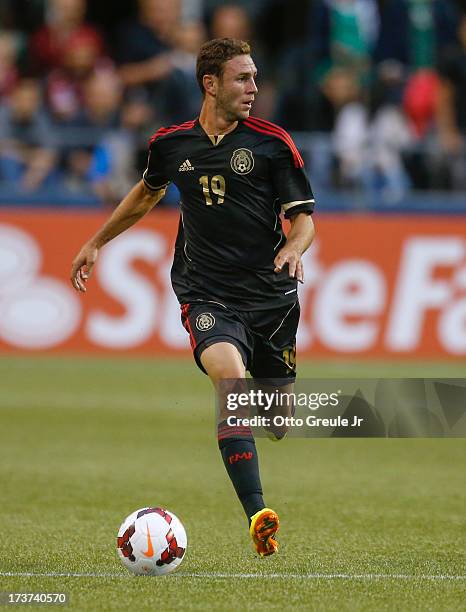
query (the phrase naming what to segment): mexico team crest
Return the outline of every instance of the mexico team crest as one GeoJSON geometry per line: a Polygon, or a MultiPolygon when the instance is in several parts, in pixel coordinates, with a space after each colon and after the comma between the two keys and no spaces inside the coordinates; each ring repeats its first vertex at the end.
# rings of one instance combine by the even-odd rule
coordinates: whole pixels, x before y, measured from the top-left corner
{"type": "Polygon", "coordinates": [[[196,318],[196,328],[200,331],[207,331],[211,329],[215,324],[215,320],[214,316],[210,313],[201,313],[196,318]]]}
{"type": "Polygon", "coordinates": [[[243,148],[234,151],[230,163],[231,167],[235,173],[243,175],[250,173],[254,167],[254,160],[252,152],[250,150],[243,148]]]}

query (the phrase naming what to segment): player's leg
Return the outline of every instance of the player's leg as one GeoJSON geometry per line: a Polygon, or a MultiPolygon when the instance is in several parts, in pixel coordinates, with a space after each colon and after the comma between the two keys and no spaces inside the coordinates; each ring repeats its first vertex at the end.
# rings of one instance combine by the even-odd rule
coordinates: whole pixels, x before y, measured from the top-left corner
{"type": "MultiPolygon", "coordinates": [[[[257,453],[251,429],[247,426],[229,427],[226,420],[229,412],[226,408],[226,397],[229,391],[236,392],[247,390],[245,381],[246,369],[252,350],[252,340],[249,332],[238,314],[225,307],[207,302],[190,305],[186,304],[182,306],[182,322],[189,334],[196,362],[202,371],[209,375],[219,395],[218,428],[219,447],[224,464],[237,494],[242,504],[249,522],[261,529],[260,538],[253,539],[258,553],[266,556],[276,550],[276,546],[266,544],[270,533],[270,521],[263,501],[257,453]]],[[[276,518],[278,529],[278,517],[273,513],[276,518]]]]}
{"type": "Polygon", "coordinates": [[[270,311],[263,313],[251,314],[255,317],[251,322],[251,326],[255,333],[254,349],[251,364],[250,371],[254,379],[255,388],[262,391],[269,398],[274,399],[266,415],[263,410],[258,412],[263,416],[267,416],[269,425],[265,428],[270,438],[276,441],[284,438],[289,428],[289,417],[293,416],[295,411],[294,394],[294,384],[296,376],[296,336],[300,313],[299,304],[297,301],[294,305],[279,308],[276,312],[270,311]]]}
{"type": "MultiPolygon", "coordinates": [[[[265,508],[260,477],[257,451],[253,435],[249,426],[230,426],[226,420],[232,415],[227,409],[227,396],[247,391],[245,383],[246,370],[242,357],[238,349],[234,344],[226,342],[219,342],[210,345],[200,354],[200,360],[204,369],[211,379],[217,393],[219,405],[218,430],[218,443],[224,464],[240,501],[249,520],[259,511],[265,508]]],[[[235,422],[243,416],[250,416],[247,409],[243,413],[234,413],[235,422]]]]}
{"type": "MultiPolygon", "coordinates": [[[[299,319],[299,303],[285,308],[279,308],[275,311],[253,312],[247,317],[248,325],[254,335],[254,348],[249,370],[253,376],[256,390],[261,390],[265,393],[273,394],[277,399],[273,407],[272,415],[268,415],[271,421],[268,433],[272,433],[275,439],[282,439],[286,433],[288,426],[280,422],[274,423],[274,417],[287,417],[292,415],[294,410],[293,394],[295,375],[295,342],[297,327],[299,319]]],[[[252,517],[250,532],[258,551],[266,551],[262,554],[270,554],[276,551],[278,547],[275,536],[279,528],[279,522],[278,515],[270,509],[264,509],[252,517]]]]}
{"type": "Polygon", "coordinates": [[[254,378],[254,387],[257,393],[261,392],[264,396],[268,398],[266,408],[262,407],[258,407],[258,415],[267,419],[267,424],[263,426],[269,439],[275,442],[285,439],[290,427],[290,418],[295,414],[294,390],[295,386],[294,382],[287,383],[282,379],[277,379],[274,384],[268,379],[254,378]]]}
{"type": "MultiPolygon", "coordinates": [[[[241,408],[241,414],[236,411],[232,412],[227,408],[229,397],[233,394],[238,394],[244,392],[246,388],[245,383],[245,365],[240,351],[236,345],[224,339],[219,338],[217,342],[214,337],[206,348],[200,347],[198,352],[199,356],[198,358],[204,371],[209,377],[215,389],[217,398],[217,425],[225,423],[225,429],[228,417],[234,415],[235,421],[237,417],[246,416],[248,413],[247,409],[241,408]]],[[[229,430],[238,429],[241,427],[229,427],[229,430]]],[[[250,427],[243,427],[246,432],[250,431],[250,427]]]]}

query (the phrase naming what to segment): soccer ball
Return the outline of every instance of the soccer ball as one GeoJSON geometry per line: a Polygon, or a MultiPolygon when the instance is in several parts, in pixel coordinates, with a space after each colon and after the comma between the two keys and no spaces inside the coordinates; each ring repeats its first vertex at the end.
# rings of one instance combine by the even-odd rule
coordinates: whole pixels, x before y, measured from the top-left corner
{"type": "Polygon", "coordinates": [[[129,515],[122,524],[118,532],[117,543],[117,552],[124,566],[131,572],[138,575],[162,575],[170,573],[178,567],[184,557],[187,546],[187,535],[181,522],[173,513],[158,507],[147,507],[136,511],[129,515]]]}

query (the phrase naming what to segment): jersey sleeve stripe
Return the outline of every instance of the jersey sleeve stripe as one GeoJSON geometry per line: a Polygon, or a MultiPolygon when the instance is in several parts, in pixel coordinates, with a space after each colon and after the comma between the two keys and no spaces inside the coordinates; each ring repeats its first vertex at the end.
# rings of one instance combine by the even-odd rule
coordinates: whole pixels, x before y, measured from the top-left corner
{"type": "Polygon", "coordinates": [[[192,129],[193,126],[194,128],[194,122],[193,122],[188,125],[173,126],[169,128],[161,128],[152,136],[150,140],[150,144],[160,137],[181,130],[187,130],[192,129]]]}
{"type": "Polygon", "coordinates": [[[160,133],[164,133],[174,131],[181,129],[189,129],[194,125],[194,121],[190,122],[183,124],[170,126],[165,128],[166,127],[159,128],[159,129],[156,133],[156,134],[160,133]]]}
{"type": "Polygon", "coordinates": [[[169,181],[159,186],[152,186],[148,181],[146,175],[147,177],[147,167],[145,171],[144,171],[142,176],[144,184],[146,185],[146,187],[152,191],[159,191],[163,189],[169,185],[169,181]]]}
{"type": "Polygon", "coordinates": [[[296,167],[303,167],[304,163],[302,158],[290,135],[286,131],[272,123],[261,120],[254,117],[250,117],[244,121],[244,124],[262,133],[273,135],[275,135],[288,145],[293,155],[294,161],[296,167]]]}
{"type": "Polygon", "coordinates": [[[315,202],[315,199],[307,199],[309,200],[294,201],[287,203],[283,204],[281,207],[283,212],[284,212],[294,207],[302,204],[313,203],[315,202]]]}
{"type": "Polygon", "coordinates": [[[149,144],[151,144],[158,138],[177,131],[180,130],[188,130],[193,128],[196,120],[192,120],[179,125],[173,125],[167,128],[162,127],[157,130],[149,140],[149,144]]]}
{"type": "Polygon", "coordinates": [[[291,150],[297,155],[301,165],[304,165],[302,158],[296,146],[289,133],[285,130],[277,125],[262,119],[255,117],[250,117],[247,121],[251,121],[251,120],[265,129],[268,129],[272,132],[278,136],[281,136],[283,140],[287,143],[291,150]]]}

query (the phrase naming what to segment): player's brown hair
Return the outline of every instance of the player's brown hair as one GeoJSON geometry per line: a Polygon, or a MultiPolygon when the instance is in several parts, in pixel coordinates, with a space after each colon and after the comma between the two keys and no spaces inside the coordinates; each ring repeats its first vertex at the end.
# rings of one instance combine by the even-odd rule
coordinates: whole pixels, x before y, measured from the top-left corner
{"type": "Polygon", "coordinates": [[[202,45],[197,58],[196,74],[198,83],[202,93],[205,93],[203,82],[203,76],[209,74],[221,77],[223,73],[224,64],[229,60],[239,55],[247,55],[251,53],[250,45],[245,41],[229,38],[219,38],[208,41],[202,45]]]}

